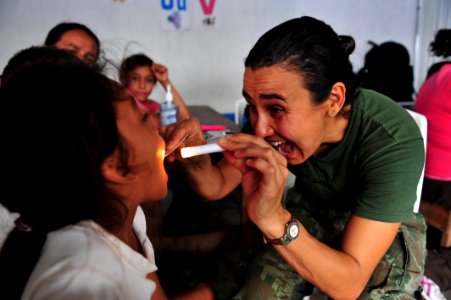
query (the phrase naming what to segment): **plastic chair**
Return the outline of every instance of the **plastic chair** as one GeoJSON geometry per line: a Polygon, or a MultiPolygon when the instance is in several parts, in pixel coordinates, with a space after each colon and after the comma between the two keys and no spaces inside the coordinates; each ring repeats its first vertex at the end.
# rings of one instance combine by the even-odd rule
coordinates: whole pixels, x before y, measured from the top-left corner
{"type": "Polygon", "coordinates": [[[14,228],[15,224],[14,223],[15,219],[19,217],[19,214],[10,212],[7,208],[0,204],[0,249],[2,248],[3,244],[7,237],[10,231],[14,228]]]}
{"type": "MultiPolygon", "coordinates": [[[[442,233],[442,235],[440,243],[441,247],[451,247],[451,211],[445,207],[431,203],[428,199],[423,199],[420,206],[420,201],[418,198],[415,205],[414,212],[418,212],[419,209],[425,219],[427,224],[439,229],[442,233]]],[[[425,116],[413,111],[407,110],[415,120],[420,128],[422,134],[424,139],[425,145],[427,141],[427,120],[425,116]]],[[[417,190],[417,197],[421,198],[422,187],[423,183],[424,173],[424,166],[423,171],[419,183],[417,190]]]]}
{"type": "MultiPolygon", "coordinates": [[[[427,134],[427,118],[423,115],[421,114],[408,109],[405,110],[410,114],[417,124],[419,128],[423,138],[425,152],[426,154],[427,134]]],[[[417,213],[419,212],[421,197],[423,183],[424,177],[424,163],[420,178],[417,188],[417,199],[414,205],[414,212],[417,213]]]]}
{"type": "Polygon", "coordinates": [[[242,96],[241,98],[235,101],[235,123],[241,128],[243,127],[244,113],[245,108],[247,104],[247,102],[242,96]]]}

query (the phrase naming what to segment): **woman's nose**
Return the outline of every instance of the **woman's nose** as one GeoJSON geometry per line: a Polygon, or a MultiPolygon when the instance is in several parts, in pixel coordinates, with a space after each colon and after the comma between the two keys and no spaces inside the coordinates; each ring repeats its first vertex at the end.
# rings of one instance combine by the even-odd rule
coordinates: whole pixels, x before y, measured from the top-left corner
{"type": "Polygon", "coordinates": [[[256,136],[264,138],[272,135],[274,132],[273,128],[270,122],[264,117],[259,116],[257,117],[256,118],[256,122],[254,122],[255,126],[253,126],[254,128],[255,134],[256,136]]]}

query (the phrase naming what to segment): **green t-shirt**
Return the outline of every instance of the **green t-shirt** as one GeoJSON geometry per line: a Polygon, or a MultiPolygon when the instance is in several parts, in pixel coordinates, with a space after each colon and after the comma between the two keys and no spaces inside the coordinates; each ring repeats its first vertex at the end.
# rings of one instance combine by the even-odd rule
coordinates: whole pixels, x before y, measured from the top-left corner
{"type": "MultiPolygon", "coordinates": [[[[362,89],[360,94],[352,106],[350,121],[343,140],[338,143],[323,156],[313,156],[301,165],[288,166],[296,176],[295,187],[302,199],[296,205],[304,202],[311,208],[322,210],[331,210],[355,215],[369,219],[386,222],[398,222],[411,218],[413,211],[413,206],[417,197],[416,192],[424,161],[424,146],[422,137],[417,125],[410,115],[398,104],[392,100],[374,91],[362,89]]],[[[287,207],[291,205],[288,198],[287,207]]]]}

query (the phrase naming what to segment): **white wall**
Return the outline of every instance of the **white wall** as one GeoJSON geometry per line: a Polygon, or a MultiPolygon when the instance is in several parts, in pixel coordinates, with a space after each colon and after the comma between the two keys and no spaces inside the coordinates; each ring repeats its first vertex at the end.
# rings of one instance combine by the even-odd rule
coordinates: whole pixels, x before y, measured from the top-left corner
{"type": "MultiPolygon", "coordinates": [[[[396,41],[406,46],[412,56],[414,51],[417,17],[417,0],[314,0],[216,0],[214,12],[218,22],[216,28],[192,28],[186,31],[162,31],[160,24],[162,11],[159,0],[0,0],[0,33],[2,44],[0,48],[0,71],[5,66],[8,60],[17,50],[33,45],[42,44],[49,29],[59,22],[72,21],[83,23],[92,29],[100,38],[105,56],[118,64],[123,57],[138,51],[143,51],[156,61],[164,64],[170,69],[170,77],[188,104],[208,104],[222,113],[233,111],[233,102],[240,97],[242,86],[243,62],[248,52],[259,36],[278,23],[298,16],[309,15],[326,21],[340,34],[353,35],[358,46],[351,58],[356,72],[362,66],[364,55],[369,50],[368,39],[378,43],[390,40],[396,41]]],[[[199,0],[186,0],[192,17],[202,13],[199,0]]],[[[157,100],[163,100],[162,92],[160,88],[151,96],[157,100]]],[[[109,77],[116,71],[109,69],[109,77]]]]}

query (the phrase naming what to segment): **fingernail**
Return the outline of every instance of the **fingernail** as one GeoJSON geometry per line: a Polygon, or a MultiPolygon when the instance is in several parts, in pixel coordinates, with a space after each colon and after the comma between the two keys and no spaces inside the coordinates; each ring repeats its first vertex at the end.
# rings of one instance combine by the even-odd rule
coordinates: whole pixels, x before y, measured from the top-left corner
{"type": "Polygon", "coordinates": [[[217,144],[224,144],[228,143],[227,137],[220,137],[222,138],[218,138],[217,142],[219,143],[217,144]]]}

